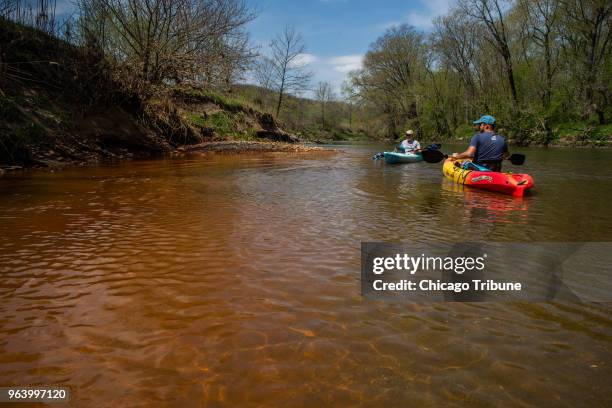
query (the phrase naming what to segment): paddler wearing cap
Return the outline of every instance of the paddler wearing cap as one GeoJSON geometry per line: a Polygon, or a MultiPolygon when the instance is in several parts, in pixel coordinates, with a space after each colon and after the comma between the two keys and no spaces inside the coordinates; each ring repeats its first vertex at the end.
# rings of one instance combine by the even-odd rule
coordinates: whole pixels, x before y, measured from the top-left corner
{"type": "Polygon", "coordinates": [[[419,143],[414,137],[414,130],[407,130],[405,133],[406,139],[401,142],[398,148],[399,151],[405,153],[414,153],[418,152],[421,148],[419,143]]]}
{"type": "Polygon", "coordinates": [[[507,143],[504,137],[495,132],[496,119],[493,116],[485,115],[473,122],[477,133],[471,139],[469,146],[465,152],[458,154],[453,152],[452,157],[459,159],[472,159],[473,163],[487,168],[496,172],[501,172],[502,161],[509,156],[507,143]]]}

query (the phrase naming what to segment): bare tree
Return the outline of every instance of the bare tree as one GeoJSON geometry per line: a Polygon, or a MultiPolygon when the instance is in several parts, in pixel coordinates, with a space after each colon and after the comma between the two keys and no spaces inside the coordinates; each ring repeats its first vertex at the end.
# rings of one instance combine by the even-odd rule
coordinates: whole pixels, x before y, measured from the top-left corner
{"type": "Polygon", "coordinates": [[[286,26],[284,31],[275,37],[270,43],[271,53],[269,60],[265,65],[271,69],[270,77],[273,89],[278,92],[278,97],[276,107],[277,118],[280,112],[285,94],[306,90],[313,74],[307,68],[307,62],[303,60],[306,50],[305,46],[301,37],[294,28],[286,26]]]}
{"type": "Polygon", "coordinates": [[[11,15],[15,6],[14,2],[10,0],[0,0],[0,17],[8,19],[11,15]]]}
{"type": "Polygon", "coordinates": [[[463,13],[458,10],[454,10],[448,15],[440,18],[435,21],[435,29],[433,39],[435,51],[442,60],[443,64],[450,66],[458,75],[464,86],[466,101],[464,116],[466,121],[472,115],[473,107],[475,104],[478,82],[476,78],[478,69],[476,64],[478,51],[481,47],[480,39],[482,36],[482,27],[472,21],[463,13]]]}
{"type": "Polygon", "coordinates": [[[56,15],[56,6],[57,0],[0,0],[0,16],[27,25],[34,27],[50,34],[54,34],[57,27],[56,15]]]}
{"type": "Polygon", "coordinates": [[[264,57],[260,57],[254,64],[253,75],[254,73],[254,78],[259,85],[261,87],[267,90],[274,90],[274,66],[273,62],[270,58],[264,57]]]}
{"type": "Polygon", "coordinates": [[[349,129],[352,130],[353,114],[355,107],[359,100],[359,95],[357,90],[352,79],[353,76],[357,75],[357,72],[349,72],[348,78],[342,83],[342,89],[341,91],[348,109],[349,129]]]}
{"type": "Polygon", "coordinates": [[[514,107],[517,108],[519,102],[514,72],[510,42],[509,30],[505,20],[505,15],[503,7],[508,0],[461,0],[459,4],[462,11],[484,25],[490,35],[486,38],[493,44],[504,61],[506,75],[510,89],[514,107]]]}
{"type": "Polygon", "coordinates": [[[244,66],[245,59],[251,55],[244,26],[255,17],[243,0],[80,0],[81,27],[85,32],[84,36],[95,38],[109,56],[119,62],[137,87],[161,83],[167,80],[181,81],[191,79],[207,85],[230,81],[235,77],[234,69],[244,66]]]}
{"type": "Polygon", "coordinates": [[[274,83],[273,79],[274,67],[272,60],[266,57],[258,57],[253,65],[252,70],[253,79],[259,86],[257,94],[258,94],[256,101],[262,108],[267,109],[267,105],[272,103],[271,91],[274,91],[274,83]]]}
{"type": "Polygon", "coordinates": [[[562,0],[567,25],[564,37],[569,53],[576,61],[574,73],[580,83],[586,106],[585,114],[596,113],[601,124],[605,124],[606,120],[604,111],[610,90],[610,80],[604,78],[605,62],[609,60],[612,53],[612,3],[608,0],[562,0]],[[603,103],[599,104],[596,100],[597,92],[602,97],[603,103]]]}
{"type": "Polygon", "coordinates": [[[547,110],[550,105],[552,96],[553,80],[558,68],[559,47],[557,47],[558,41],[558,22],[560,15],[559,9],[560,5],[559,0],[519,0],[518,6],[523,27],[523,30],[528,38],[539,48],[543,58],[544,68],[542,72],[544,77],[540,84],[542,91],[542,104],[547,110]]]}
{"type": "Polygon", "coordinates": [[[359,91],[360,95],[374,102],[388,119],[387,129],[389,134],[395,134],[398,126],[404,125],[406,121],[415,121],[416,128],[420,131],[419,114],[419,91],[417,86],[425,71],[426,49],[423,35],[408,25],[402,25],[388,30],[371,46],[364,59],[363,67],[359,75],[353,76],[353,83],[359,91]]]}
{"type": "Polygon", "coordinates": [[[315,95],[316,99],[319,103],[321,108],[321,123],[324,128],[325,125],[325,114],[327,105],[335,98],[333,93],[331,84],[328,82],[319,82],[317,87],[315,91],[315,95]]]}

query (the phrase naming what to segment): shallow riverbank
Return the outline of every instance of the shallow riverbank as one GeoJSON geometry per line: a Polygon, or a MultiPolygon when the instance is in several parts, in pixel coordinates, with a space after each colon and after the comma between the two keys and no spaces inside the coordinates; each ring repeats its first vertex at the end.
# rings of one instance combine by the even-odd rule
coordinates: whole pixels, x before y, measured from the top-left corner
{"type": "Polygon", "coordinates": [[[233,153],[256,152],[301,152],[322,151],[326,150],[320,147],[299,144],[294,144],[278,142],[243,141],[221,141],[217,142],[207,142],[194,145],[182,146],[178,148],[171,154],[175,156],[178,155],[201,152],[229,152],[233,153]]]}
{"type": "MultiPolygon", "coordinates": [[[[337,150],[314,146],[298,143],[294,144],[290,143],[254,141],[230,141],[205,142],[193,145],[181,146],[168,152],[167,156],[172,157],[179,157],[202,154],[226,153],[230,154],[253,153],[312,153],[312,152],[333,154],[337,150]]],[[[32,168],[39,170],[45,170],[52,171],[60,169],[81,166],[90,166],[102,163],[110,163],[123,161],[132,159],[134,156],[128,155],[127,156],[110,160],[94,161],[69,162],[61,161],[48,161],[45,165],[23,166],[12,165],[0,166],[0,175],[11,172],[20,171],[32,168]]]]}

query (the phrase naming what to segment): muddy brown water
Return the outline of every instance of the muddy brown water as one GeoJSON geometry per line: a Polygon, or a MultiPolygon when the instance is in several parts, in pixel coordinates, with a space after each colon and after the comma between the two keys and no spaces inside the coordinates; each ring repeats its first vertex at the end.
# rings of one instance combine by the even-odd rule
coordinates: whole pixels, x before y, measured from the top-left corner
{"type": "Polygon", "coordinates": [[[197,157],[134,162],[45,173],[13,174],[0,179],[0,385],[51,385],[71,387],[73,406],[322,406],[327,405],[408,406],[601,406],[611,404],[612,306],[605,304],[516,303],[445,303],[417,305],[364,300],[359,293],[360,245],[361,241],[416,242],[479,240],[524,242],[539,241],[612,241],[612,151],[529,149],[523,170],[533,175],[537,186],[533,194],[522,199],[463,189],[443,179],[440,165],[416,164],[389,166],[369,158],[384,146],[347,146],[337,156],[281,154],[209,155],[197,157]]]}

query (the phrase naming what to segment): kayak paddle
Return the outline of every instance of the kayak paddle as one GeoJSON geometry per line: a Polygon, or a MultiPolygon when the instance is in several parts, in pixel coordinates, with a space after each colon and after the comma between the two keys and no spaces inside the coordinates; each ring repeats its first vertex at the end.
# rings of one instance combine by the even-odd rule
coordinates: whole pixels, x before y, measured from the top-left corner
{"type": "Polygon", "coordinates": [[[426,149],[422,149],[419,151],[430,150],[439,150],[442,146],[443,145],[438,143],[434,143],[424,148],[426,149]]]}
{"type": "Polygon", "coordinates": [[[421,153],[422,157],[425,162],[430,163],[437,163],[449,157],[438,150],[426,150],[422,152],[421,153]]]}
{"type": "MultiPolygon", "coordinates": [[[[437,163],[449,157],[441,152],[437,150],[425,150],[421,152],[421,154],[424,161],[430,163],[437,163]]],[[[512,164],[516,165],[520,165],[524,164],[526,156],[522,154],[513,154],[507,158],[512,164]]]]}
{"type": "Polygon", "coordinates": [[[512,164],[516,165],[520,165],[524,164],[526,156],[522,154],[512,154],[508,159],[512,164]]]}

